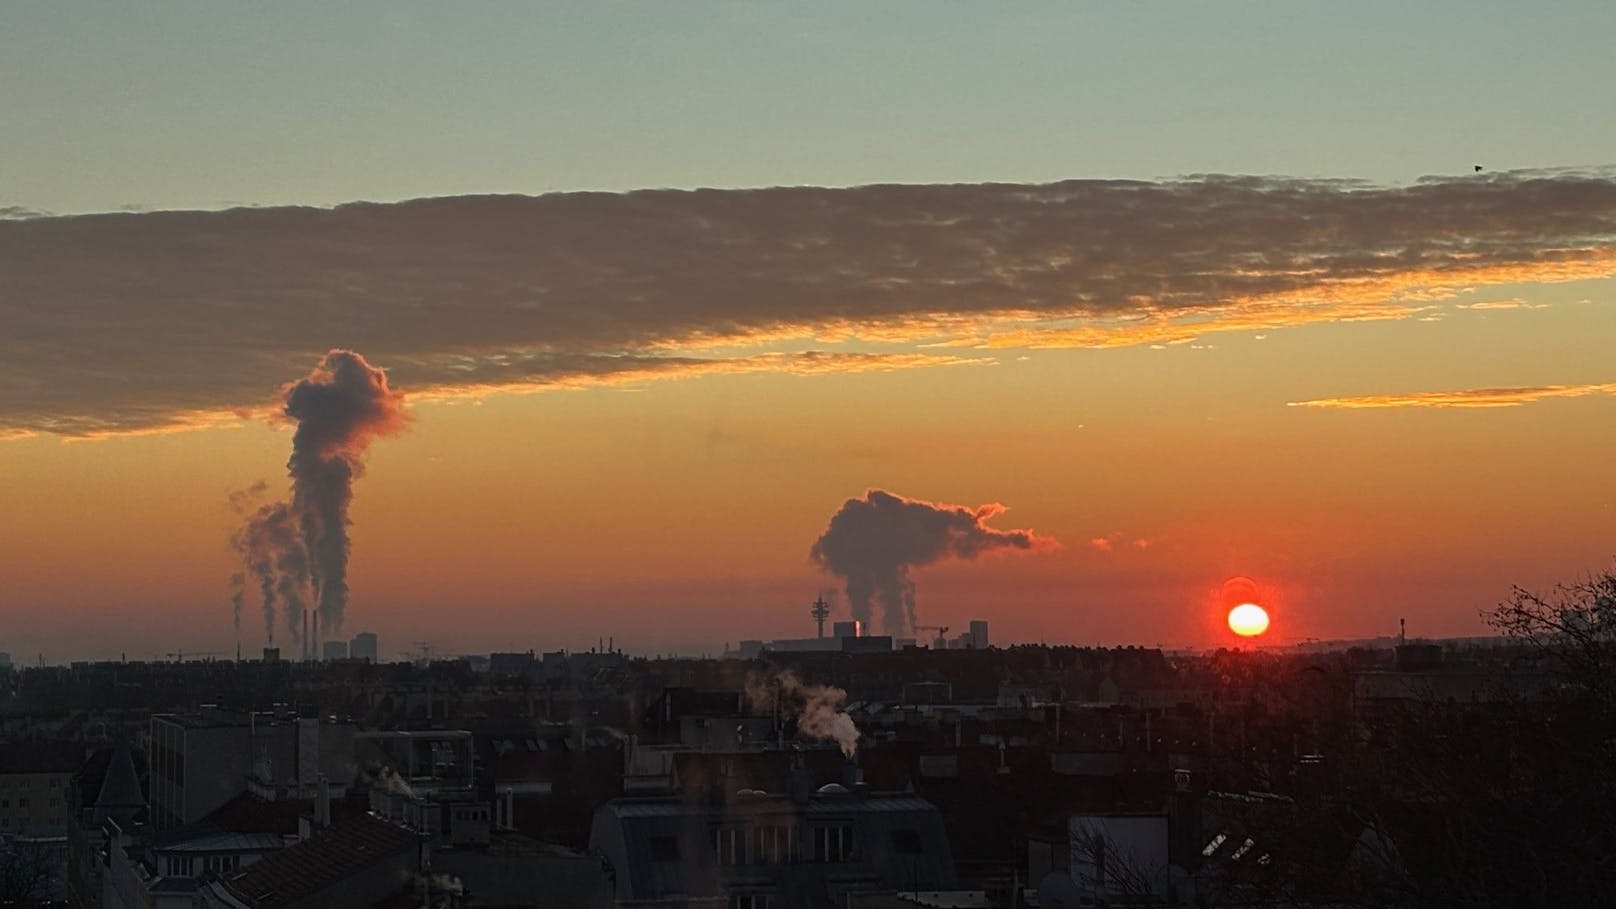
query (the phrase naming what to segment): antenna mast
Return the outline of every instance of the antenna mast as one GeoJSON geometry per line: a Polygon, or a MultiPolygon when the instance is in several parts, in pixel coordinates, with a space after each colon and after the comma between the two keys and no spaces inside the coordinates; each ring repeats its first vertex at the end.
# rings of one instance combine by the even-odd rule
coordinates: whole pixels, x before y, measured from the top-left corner
{"type": "Polygon", "coordinates": [[[830,613],[830,606],[824,601],[822,596],[817,596],[811,607],[811,615],[816,622],[817,628],[817,638],[824,638],[824,627],[825,621],[830,613]]]}

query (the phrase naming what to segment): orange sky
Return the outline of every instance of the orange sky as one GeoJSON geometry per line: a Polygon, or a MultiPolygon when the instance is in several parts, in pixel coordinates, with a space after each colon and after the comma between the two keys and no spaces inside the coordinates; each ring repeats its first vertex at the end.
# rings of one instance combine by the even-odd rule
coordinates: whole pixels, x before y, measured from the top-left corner
{"type": "MultiPolygon", "coordinates": [[[[1162,349],[1000,351],[995,365],[814,376],[734,375],[415,404],[411,430],[375,444],[354,504],[347,632],[377,630],[390,654],[423,640],[447,652],[588,646],[604,635],[637,652],[716,652],[727,640],[808,634],[807,603],[836,582],[811,568],[806,552],[842,501],[873,487],[936,502],[1009,505],[995,527],[1031,527],[1064,543],[1057,553],[1010,554],[916,569],[921,622],[963,627],[970,618],[990,619],[996,640],[1209,645],[1229,640],[1214,598],[1223,577],[1249,574],[1271,591],[1272,641],[1388,635],[1405,616],[1412,634],[1482,634],[1478,613],[1519,584],[1539,586],[1609,566],[1616,538],[1616,488],[1599,453],[1616,446],[1616,400],[1604,393],[1503,407],[1352,409],[1286,406],[1305,400],[1445,390],[1609,382],[1607,340],[1616,336],[1615,281],[1511,287],[1508,294],[1542,308],[1460,308],[1467,301],[1502,298],[1489,288],[1436,306],[1437,319],[1325,323],[1261,332],[1229,332],[1162,349]]],[[[0,646],[21,660],[234,650],[225,580],[236,568],[226,494],[261,479],[280,487],[288,430],[247,420],[232,427],[68,442],[46,435],[0,442],[6,492],[0,499],[0,646]]],[[[240,640],[251,651],[264,640],[257,604],[248,598],[240,640]]]]}

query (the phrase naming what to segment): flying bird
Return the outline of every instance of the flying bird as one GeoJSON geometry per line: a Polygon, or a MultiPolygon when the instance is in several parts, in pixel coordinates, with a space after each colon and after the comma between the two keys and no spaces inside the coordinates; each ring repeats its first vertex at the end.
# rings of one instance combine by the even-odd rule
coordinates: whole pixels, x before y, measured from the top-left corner
{"type": "Polygon", "coordinates": [[[1478,164],[1474,165],[1473,164],[1474,172],[1480,173],[1483,169],[1483,166],[1478,164]]]}

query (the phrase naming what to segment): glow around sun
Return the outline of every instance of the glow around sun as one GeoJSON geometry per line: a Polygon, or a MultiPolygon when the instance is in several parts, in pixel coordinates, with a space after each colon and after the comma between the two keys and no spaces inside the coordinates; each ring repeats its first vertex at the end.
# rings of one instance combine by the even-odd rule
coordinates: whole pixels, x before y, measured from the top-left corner
{"type": "Polygon", "coordinates": [[[1267,631],[1270,621],[1266,610],[1257,604],[1248,602],[1235,606],[1228,614],[1228,625],[1233,632],[1241,636],[1250,637],[1260,635],[1267,631]]]}

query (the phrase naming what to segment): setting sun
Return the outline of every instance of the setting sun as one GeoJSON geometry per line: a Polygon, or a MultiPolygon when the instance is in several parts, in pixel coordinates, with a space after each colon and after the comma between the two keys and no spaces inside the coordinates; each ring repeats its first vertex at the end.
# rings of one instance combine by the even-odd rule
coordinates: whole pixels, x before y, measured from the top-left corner
{"type": "Polygon", "coordinates": [[[1260,635],[1267,631],[1269,624],[1269,617],[1265,609],[1254,603],[1247,602],[1236,606],[1228,613],[1228,625],[1234,633],[1247,637],[1260,635]]]}

